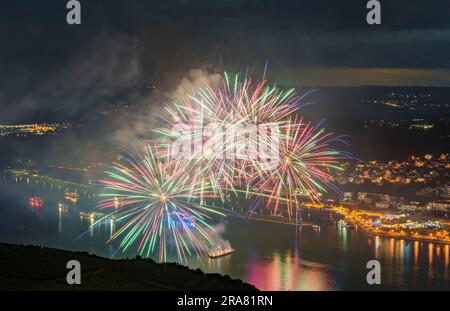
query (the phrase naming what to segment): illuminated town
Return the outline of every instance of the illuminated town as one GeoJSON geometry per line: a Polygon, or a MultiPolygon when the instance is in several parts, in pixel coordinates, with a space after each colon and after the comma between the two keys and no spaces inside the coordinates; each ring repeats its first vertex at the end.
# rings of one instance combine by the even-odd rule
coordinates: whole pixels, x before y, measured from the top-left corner
{"type": "Polygon", "coordinates": [[[0,136],[10,136],[10,135],[18,137],[37,136],[53,135],[62,130],[70,127],[70,124],[66,123],[42,123],[38,124],[32,124],[10,125],[0,125],[0,136]]]}
{"type": "Polygon", "coordinates": [[[447,217],[450,210],[450,188],[448,183],[450,168],[448,154],[441,154],[437,156],[426,154],[422,157],[414,155],[405,161],[390,161],[386,163],[374,161],[363,163],[358,163],[338,178],[340,184],[346,189],[356,189],[352,191],[345,191],[343,202],[346,206],[364,206],[368,208],[414,212],[440,212],[447,217]]]}
{"type": "Polygon", "coordinates": [[[418,184],[424,184],[429,187],[433,185],[441,185],[449,176],[450,162],[448,158],[448,154],[443,154],[436,156],[429,154],[422,156],[412,156],[408,159],[404,161],[390,161],[386,163],[374,161],[370,161],[365,163],[357,163],[353,171],[345,178],[349,183],[358,184],[372,183],[381,186],[388,184],[401,184],[405,185],[413,183],[418,184]]]}
{"type": "MultiPolygon", "coordinates": [[[[271,291],[389,291],[450,290],[450,57],[450,0],[419,0],[371,1],[295,0],[200,0],[128,1],[66,1],[22,1],[4,1],[1,32],[0,74],[0,290],[154,290],[161,291],[260,290],[269,296],[271,291]],[[78,260],[81,277],[76,281],[69,264],[78,260]]],[[[287,299],[301,303],[304,299],[287,299]]]]}

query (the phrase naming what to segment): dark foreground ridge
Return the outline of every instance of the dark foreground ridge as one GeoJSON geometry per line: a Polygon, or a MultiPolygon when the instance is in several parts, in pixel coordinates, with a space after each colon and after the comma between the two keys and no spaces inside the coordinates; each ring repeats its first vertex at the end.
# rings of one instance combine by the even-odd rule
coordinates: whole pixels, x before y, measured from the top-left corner
{"type": "Polygon", "coordinates": [[[83,252],[74,252],[34,246],[27,246],[0,244],[0,290],[212,290],[229,291],[238,290],[256,290],[256,288],[239,280],[234,280],[227,276],[222,276],[218,274],[206,274],[199,270],[192,270],[186,267],[173,263],[159,264],[150,259],[133,259],[113,260],[100,257],[83,252]],[[69,271],[66,267],[67,262],[74,259],[79,261],[81,265],[81,285],[67,285],[66,276],[69,271]]]}

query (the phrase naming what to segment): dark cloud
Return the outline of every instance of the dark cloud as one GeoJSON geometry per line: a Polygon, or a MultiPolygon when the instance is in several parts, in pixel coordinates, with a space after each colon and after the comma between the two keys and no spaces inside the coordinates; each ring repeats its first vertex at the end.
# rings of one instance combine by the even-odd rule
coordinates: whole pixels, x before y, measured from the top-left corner
{"type": "Polygon", "coordinates": [[[83,107],[103,98],[82,89],[92,87],[113,87],[137,85],[151,81],[161,86],[174,87],[185,73],[192,68],[241,70],[247,66],[260,67],[269,59],[273,72],[293,76],[297,69],[314,67],[327,68],[406,68],[435,70],[450,69],[450,2],[446,0],[396,0],[382,1],[382,26],[370,26],[365,23],[366,0],[341,1],[329,0],[308,1],[294,0],[174,0],[154,1],[96,0],[82,1],[82,25],[70,26],[65,23],[65,0],[32,1],[28,0],[0,1],[0,97],[3,107],[9,104],[8,114],[20,119],[39,110],[43,106],[54,111],[62,110],[71,116],[78,113],[77,105],[83,107]],[[81,98],[85,104],[77,103],[81,98]]]}
{"type": "Polygon", "coordinates": [[[56,119],[70,119],[94,110],[98,106],[111,99],[112,90],[133,88],[137,89],[142,86],[145,80],[138,57],[139,52],[136,40],[128,35],[120,33],[109,33],[105,32],[98,35],[78,49],[78,53],[74,54],[58,66],[54,65],[41,72],[35,73],[32,69],[24,75],[15,76],[15,84],[8,86],[9,80],[5,79],[3,86],[0,90],[0,99],[4,108],[0,120],[12,122],[23,121],[29,121],[30,116],[42,121],[56,117],[56,119]]]}
{"type": "Polygon", "coordinates": [[[15,0],[2,3],[1,8],[0,32],[4,48],[0,52],[0,60],[9,76],[26,76],[53,66],[58,66],[78,52],[78,48],[101,32],[108,31],[122,32],[139,39],[139,43],[146,51],[144,57],[154,60],[161,71],[169,67],[182,67],[211,60],[216,61],[214,53],[223,55],[225,62],[238,66],[251,60],[259,62],[269,58],[275,61],[282,59],[292,65],[302,64],[375,67],[379,66],[418,67],[450,67],[450,60],[445,56],[450,48],[450,2],[443,0],[391,0],[382,2],[382,26],[368,26],[365,21],[365,0],[343,1],[326,0],[314,1],[261,0],[199,1],[176,0],[154,1],[95,0],[82,2],[83,13],[81,26],[69,26],[65,24],[65,1],[58,0],[38,1],[15,0]]]}

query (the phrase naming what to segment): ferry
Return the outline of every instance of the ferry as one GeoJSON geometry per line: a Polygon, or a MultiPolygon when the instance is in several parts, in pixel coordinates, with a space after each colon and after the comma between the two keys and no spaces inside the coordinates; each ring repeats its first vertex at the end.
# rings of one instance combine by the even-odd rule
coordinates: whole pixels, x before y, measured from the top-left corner
{"type": "Polygon", "coordinates": [[[211,259],[222,257],[231,254],[235,252],[235,249],[234,249],[230,247],[226,247],[224,248],[217,248],[209,252],[208,255],[211,259]]]}
{"type": "Polygon", "coordinates": [[[67,204],[61,202],[61,203],[58,204],[58,208],[63,212],[64,212],[68,211],[69,207],[67,204]]]}
{"type": "Polygon", "coordinates": [[[351,222],[344,220],[344,227],[348,229],[353,229],[355,226],[356,225],[352,222],[351,222]]]}
{"type": "Polygon", "coordinates": [[[172,224],[180,228],[190,227],[192,228],[196,226],[196,220],[194,217],[182,212],[172,212],[169,214],[173,216],[168,219],[168,225],[172,224]]]}
{"type": "Polygon", "coordinates": [[[41,208],[43,205],[43,199],[40,197],[30,197],[28,201],[29,205],[34,208],[41,208]]]}
{"type": "Polygon", "coordinates": [[[79,194],[75,192],[68,192],[70,193],[65,193],[64,198],[70,202],[75,204],[77,203],[79,198],[79,194]]]}
{"type": "Polygon", "coordinates": [[[81,218],[100,219],[98,218],[100,218],[104,216],[104,214],[99,212],[84,212],[80,211],[79,214],[81,218]]]}

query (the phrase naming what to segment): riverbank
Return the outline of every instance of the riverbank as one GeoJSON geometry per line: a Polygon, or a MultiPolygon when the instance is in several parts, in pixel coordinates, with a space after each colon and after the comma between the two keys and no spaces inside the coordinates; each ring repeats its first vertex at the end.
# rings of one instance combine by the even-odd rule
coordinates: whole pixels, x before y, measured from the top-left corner
{"type": "Polygon", "coordinates": [[[358,225],[362,230],[368,234],[373,236],[377,236],[385,238],[392,238],[400,240],[417,241],[419,242],[432,243],[444,245],[450,245],[450,242],[444,241],[446,240],[430,239],[419,237],[413,237],[406,235],[394,235],[383,233],[378,232],[374,232],[369,228],[366,227],[360,222],[356,219],[351,219],[354,223],[358,225]]]}
{"type": "Polygon", "coordinates": [[[234,280],[228,277],[217,274],[206,274],[199,270],[192,270],[186,267],[173,263],[167,263],[159,264],[150,259],[131,259],[113,260],[92,255],[85,252],[74,252],[42,247],[4,244],[0,244],[0,290],[171,290],[252,291],[257,290],[255,287],[239,280],[234,280]],[[66,276],[69,270],[65,267],[69,260],[76,260],[80,262],[81,268],[81,285],[67,285],[66,276]]]}

